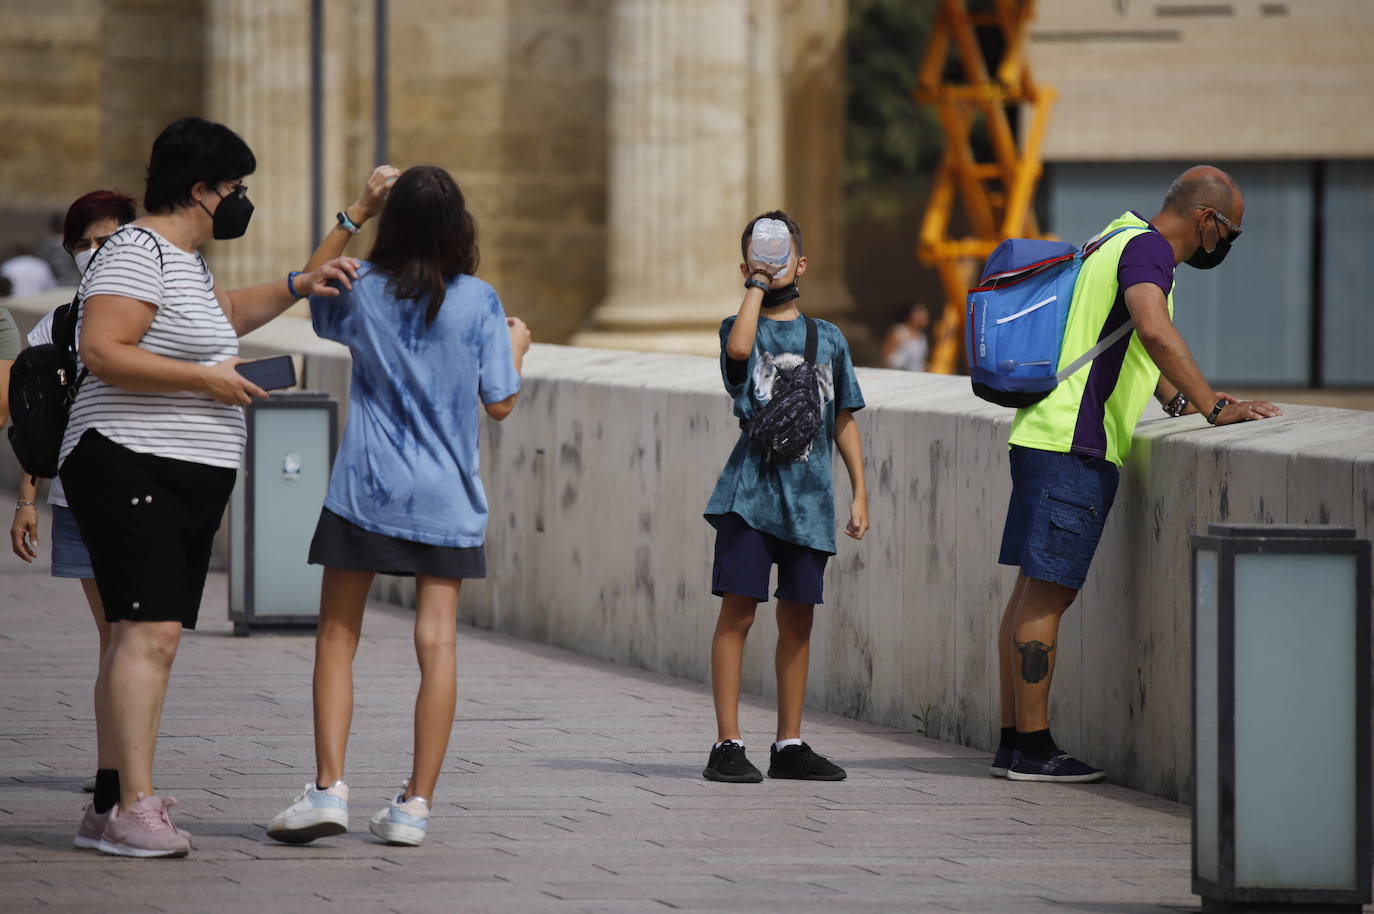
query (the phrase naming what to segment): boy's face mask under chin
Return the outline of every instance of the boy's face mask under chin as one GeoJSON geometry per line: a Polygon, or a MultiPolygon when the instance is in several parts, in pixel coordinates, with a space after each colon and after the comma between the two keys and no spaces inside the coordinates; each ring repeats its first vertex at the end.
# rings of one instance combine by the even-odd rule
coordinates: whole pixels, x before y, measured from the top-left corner
{"type": "Polygon", "coordinates": [[[762,307],[766,309],[781,306],[801,296],[797,279],[794,275],[789,283],[781,287],[770,288],[764,295],[762,307]]]}

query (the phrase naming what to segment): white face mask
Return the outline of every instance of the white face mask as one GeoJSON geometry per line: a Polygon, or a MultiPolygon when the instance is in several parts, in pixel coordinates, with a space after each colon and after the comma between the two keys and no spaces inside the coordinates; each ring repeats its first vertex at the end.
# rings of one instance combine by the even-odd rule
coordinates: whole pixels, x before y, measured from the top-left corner
{"type": "Polygon", "coordinates": [[[84,274],[85,270],[95,253],[95,248],[85,250],[74,255],[75,264],[79,272],[84,274]]]}

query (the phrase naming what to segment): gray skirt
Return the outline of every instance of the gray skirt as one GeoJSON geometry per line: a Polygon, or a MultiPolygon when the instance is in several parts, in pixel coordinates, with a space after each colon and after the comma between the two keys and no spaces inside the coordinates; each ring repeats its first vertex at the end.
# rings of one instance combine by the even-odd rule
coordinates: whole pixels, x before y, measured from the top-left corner
{"type": "Polygon", "coordinates": [[[321,513],[309,552],[309,563],[345,570],[368,571],[400,576],[427,575],[459,579],[478,579],[486,576],[484,547],[447,547],[401,539],[366,530],[325,508],[321,513]]]}

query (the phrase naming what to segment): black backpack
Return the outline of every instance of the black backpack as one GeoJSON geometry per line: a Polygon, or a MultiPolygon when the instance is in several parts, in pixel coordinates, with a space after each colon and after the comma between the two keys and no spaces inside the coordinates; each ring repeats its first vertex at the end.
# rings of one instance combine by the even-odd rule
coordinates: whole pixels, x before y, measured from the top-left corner
{"type": "Polygon", "coordinates": [[[754,446],[763,451],[766,460],[773,462],[794,462],[803,458],[823,424],[822,407],[815,368],[818,348],[818,333],[815,321],[808,317],[806,321],[806,338],[804,360],[790,369],[779,369],[779,377],[774,385],[772,397],[750,420],[741,420],[741,426],[754,446]]]}
{"type": "Polygon", "coordinates": [[[52,322],[52,342],[26,348],[16,358],[11,368],[9,390],[11,421],[7,436],[24,471],[34,477],[52,478],[57,476],[59,452],[68,421],[70,409],[87,371],[78,368],[75,335],[79,306],[79,297],[57,309],[52,322]]]}
{"type": "MultiPolygon", "coordinates": [[[[9,393],[11,421],[7,436],[24,471],[34,477],[55,478],[58,474],[59,456],[71,409],[87,370],[78,367],[76,333],[80,310],[80,295],[54,312],[52,327],[52,342],[25,348],[11,366],[9,393]]],[[[161,269],[164,264],[159,242],[156,248],[161,269]]],[[[128,226],[132,230],[152,234],[139,226],[128,226]]]]}

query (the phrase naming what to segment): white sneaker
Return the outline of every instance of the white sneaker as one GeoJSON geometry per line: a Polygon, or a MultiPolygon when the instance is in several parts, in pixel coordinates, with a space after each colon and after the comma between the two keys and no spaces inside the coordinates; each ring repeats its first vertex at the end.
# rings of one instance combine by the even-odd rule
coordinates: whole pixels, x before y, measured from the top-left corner
{"type": "Polygon", "coordinates": [[[276,815],[266,828],[268,836],[283,843],[300,844],[307,843],[316,839],[345,833],[348,828],[348,809],[349,789],[343,781],[339,781],[322,791],[313,782],[307,785],[294,804],[276,815]]]}
{"type": "Polygon", "coordinates": [[[393,799],[389,806],[379,811],[370,821],[370,832],[389,844],[411,846],[417,846],[422,843],[426,834],[430,812],[428,800],[416,796],[406,801],[403,790],[393,799]]]}

